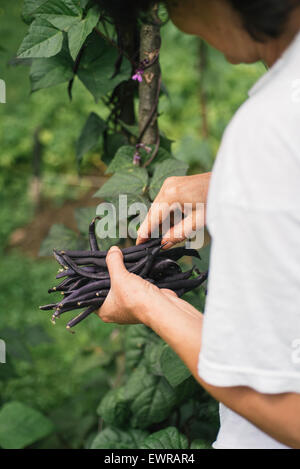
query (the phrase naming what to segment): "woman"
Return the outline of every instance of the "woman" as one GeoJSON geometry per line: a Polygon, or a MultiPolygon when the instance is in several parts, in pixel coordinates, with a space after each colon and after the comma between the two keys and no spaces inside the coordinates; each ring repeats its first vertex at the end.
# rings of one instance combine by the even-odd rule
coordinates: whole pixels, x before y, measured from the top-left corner
{"type": "MultiPolygon", "coordinates": [[[[126,324],[143,323],[150,327],[168,343],[184,361],[200,384],[220,402],[221,428],[214,448],[300,448],[300,245],[300,101],[299,97],[300,67],[300,2],[285,0],[254,0],[247,2],[236,0],[178,0],[167,4],[171,19],[184,32],[200,36],[221,52],[233,63],[263,61],[270,69],[250,91],[249,98],[239,110],[226,130],[212,173],[187,177],[171,178],[166,181],[139,232],[138,244],[148,239],[158,213],[161,221],[169,214],[160,210],[160,204],[207,202],[207,225],[212,237],[210,272],[205,316],[169,290],[161,290],[125,270],[121,251],[114,246],[109,252],[107,261],[112,281],[110,294],[98,314],[103,321],[126,324]]],[[[164,236],[169,248],[180,240],[176,226],[164,236]]],[[[191,228],[196,217],[194,212],[188,223],[191,228]]]]}

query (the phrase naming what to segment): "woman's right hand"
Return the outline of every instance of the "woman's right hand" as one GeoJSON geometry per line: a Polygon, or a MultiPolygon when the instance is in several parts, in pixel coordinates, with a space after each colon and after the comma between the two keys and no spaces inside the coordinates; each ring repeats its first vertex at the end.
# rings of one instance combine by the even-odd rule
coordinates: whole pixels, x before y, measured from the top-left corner
{"type": "Polygon", "coordinates": [[[174,216],[174,212],[179,210],[185,217],[180,216],[179,222],[175,216],[175,224],[169,227],[163,234],[163,239],[164,249],[169,249],[175,244],[191,237],[204,226],[205,218],[205,210],[211,173],[204,173],[204,174],[180,177],[171,177],[166,179],[159,193],[155,199],[146,217],[138,231],[137,245],[147,241],[157,228],[167,222],[174,216]]]}

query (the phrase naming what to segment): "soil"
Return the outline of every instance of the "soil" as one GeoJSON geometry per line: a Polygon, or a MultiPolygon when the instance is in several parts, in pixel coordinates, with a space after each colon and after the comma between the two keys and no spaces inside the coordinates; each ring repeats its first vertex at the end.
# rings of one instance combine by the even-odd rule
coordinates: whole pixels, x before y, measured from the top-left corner
{"type": "MultiPolygon", "coordinates": [[[[92,198],[96,190],[93,186],[89,191],[84,194],[80,199],[67,201],[60,207],[55,206],[54,203],[48,200],[44,200],[40,201],[39,206],[33,219],[26,225],[17,229],[11,234],[8,245],[8,249],[16,248],[31,257],[37,258],[40,247],[42,242],[46,237],[52,225],[56,223],[63,224],[67,227],[76,231],[77,231],[77,226],[74,215],[75,208],[84,207],[96,206],[100,203],[98,198],[92,198]]],[[[99,187],[99,177],[98,179],[97,190],[99,187]]],[[[106,179],[102,178],[104,183],[106,179]]]]}

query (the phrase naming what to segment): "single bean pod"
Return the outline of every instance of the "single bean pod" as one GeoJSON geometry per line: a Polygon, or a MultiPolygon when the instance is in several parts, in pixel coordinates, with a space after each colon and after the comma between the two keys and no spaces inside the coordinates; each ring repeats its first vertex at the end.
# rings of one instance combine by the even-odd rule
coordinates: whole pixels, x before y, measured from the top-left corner
{"type": "Polygon", "coordinates": [[[176,290],[183,289],[191,289],[195,288],[199,286],[207,280],[208,274],[206,271],[199,276],[197,278],[185,280],[173,281],[164,282],[164,281],[156,283],[159,288],[176,289],[176,290]]]}
{"type": "Polygon", "coordinates": [[[160,255],[160,257],[167,259],[171,259],[175,261],[179,260],[180,259],[185,256],[194,257],[201,259],[201,258],[197,250],[193,249],[189,249],[184,247],[178,247],[176,248],[171,248],[173,249],[163,251],[160,255]]]}
{"type": "Polygon", "coordinates": [[[99,251],[99,248],[98,244],[95,230],[95,226],[96,220],[100,220],[100,217],[95,217],[89,226],[89,239],[90,247],[91,251],[99,251]]]}
{"type": "Polygon", "coordinates": [[[95,311],[101,306],[100,302],[98,306],[91,306],[86,310],[80,314],[70,321],[69,321],[67,325],[67,329],[69,330],[78,324],[85,319],[95,311]]]}

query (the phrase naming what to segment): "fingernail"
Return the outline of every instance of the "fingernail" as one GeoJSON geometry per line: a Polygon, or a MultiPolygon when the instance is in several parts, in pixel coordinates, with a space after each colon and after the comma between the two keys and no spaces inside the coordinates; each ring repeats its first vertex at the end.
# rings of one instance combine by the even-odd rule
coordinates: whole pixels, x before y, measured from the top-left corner
{"type": "Polygon", "coordinates": [[[109,253],[118,252],[120,251],[119,247],[115,246],[113,246],[109,249],[109,253]]]}

